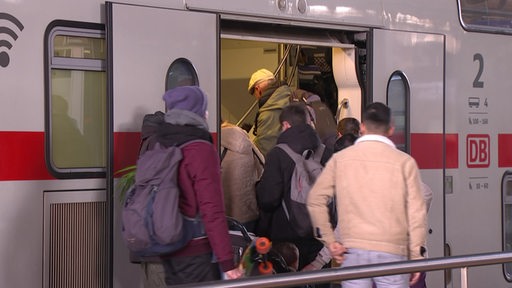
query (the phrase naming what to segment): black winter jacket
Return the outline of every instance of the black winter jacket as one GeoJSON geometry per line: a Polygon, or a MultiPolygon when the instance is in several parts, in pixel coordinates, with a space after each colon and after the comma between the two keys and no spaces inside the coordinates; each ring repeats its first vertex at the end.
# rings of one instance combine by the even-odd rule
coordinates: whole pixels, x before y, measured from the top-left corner
{"type": "MultiPolygon", "coordinates": [[[[269,238],[273,241],[282,242],[291,242],[296,244],[299,248],[301,261],[299,261],[299,269],[306,265],[316,257],[316,253],[323,247],[315,238],[307,239],[301,238],[292,228],[287,219],[281,203],[285,193],[289,193],[291,186],[291,180],[295,165],[293,159],[289,157],[285,151],[278,147],[273,147],[267,155],[263,174],[257,185],[256,189],[258,205],[260,210],[260,218],[258,223],[257,232],[258,236],[265,236],[269,238]],[[311,249],[301,249],[301,246],[308,247],[311,249]]],[[[282,132],[278,138],[277,143],[286,143],[291,149],[300,154],[308,149],[316,150],[321,142],[315,130],[308,124],[294,126],[282,132]]],[[[321,162],[323,166],[332,155],[332,149],[326,146],[321,162]]]]}

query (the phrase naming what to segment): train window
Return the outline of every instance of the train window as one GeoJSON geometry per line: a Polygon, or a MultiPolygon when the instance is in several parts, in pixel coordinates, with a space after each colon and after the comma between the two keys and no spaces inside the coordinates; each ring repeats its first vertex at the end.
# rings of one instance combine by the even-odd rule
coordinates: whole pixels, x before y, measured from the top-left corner
{"type": "Polygon", "coordinates": [[[54,37],[53,54],[54,57],[72,58],[85,59],[98,59],[103,60],[106,58],[104,46],[105,42],[103,38],[82,37],[78,36],[61,35],[57,35],[54,37]],[[76,44],[80,43],[80,47],[78,50],[76,44]]]}
{"type": "Polygon", "coordinates": [[[73,22],[73,27],[59,25],[53,22],[47,30],[45,41],[47,51],[46,56],[47,87],[46,92],[46,153],[47,165],[53,175],[59,178],[84,177],[93,177],[100,173],[104,173],[106,162],[106,70],[106,50],[103,26],[99,25],[94,27],[89,24],[82,26],[73,22]]]}
{"type": "Polygon", "coordinates": [[[390,138],[400,150],[409,153],[409,113],[409,87],[407,79],[403,73],[399,71],[395,71],[391,76],[388,82],[387,89],[387,103],[392,112],[392,118],[394,122],[395,130],[393,134],[390,138]]]}
{"type": "Polygon", "coordinates": [[[190,86],[195,85],[199,86],[198,76],[193,66],[190,61],[184,58],[179,58],[174,61],[170,66],[167,72],[166,79],[166,85],[165,89],[166,91],[173,88],[181,86],[190,86]]]}
{"type": "Polygon", "coordinates": [[[459,0],[459,6],[461,18],[461,22],[464,28],[468,30],[486,32],[503,33],[512,34],[512,21],[509,19],[512,12],[512,1],[502,0],[459,0]]]}
{"type": "MultiPolygon", "coordinates": [[[[503,207],[502,211],[503,234],[503,251],[512,251],[512,171],[506,171],[502,179],[502,194],[503,199],[502,203],[503,207]]],[[[507,263],[503,265],[504,273],[507,281],[512,281],[512,263],[507,263]]]]}

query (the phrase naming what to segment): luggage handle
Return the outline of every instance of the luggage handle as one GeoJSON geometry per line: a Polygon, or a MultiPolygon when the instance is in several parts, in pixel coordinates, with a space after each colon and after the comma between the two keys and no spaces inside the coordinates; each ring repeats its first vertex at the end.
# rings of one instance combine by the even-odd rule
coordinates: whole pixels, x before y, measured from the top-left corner
{"type": "Polygon", "coordinates": [[[235,228],[236,230],[241,232],[244,239],[251,243],[252,239],[244,225],[237,220],[232,217],[228,216],[226,216],[229,230],[234,230],[231,228],[235,228]]]}

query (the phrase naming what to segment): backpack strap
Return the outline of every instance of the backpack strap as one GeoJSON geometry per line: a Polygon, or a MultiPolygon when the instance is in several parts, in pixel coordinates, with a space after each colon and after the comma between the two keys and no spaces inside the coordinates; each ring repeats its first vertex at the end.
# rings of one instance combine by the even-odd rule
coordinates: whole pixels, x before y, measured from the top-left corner
{"type": "MultiPolygon", "coordinates": [[[[283,143],[280,143],[275,146],[281,149],[291,157],[295,164],[296,166],[299,161],[303,160],[301,156],[290,148],[287,144],[283,143]]],[[[285,216],[288,221],[290,221],[290,213],[285,201],[285,197],[282,197],[281,202],[285,216]]]]}
{"type": "Polygon", "coordinates": [[[223,149],[221,154],[220,157],[220,162],[222,163],[223,160],[228,151],[229,150],[225,147],[221,148],[223,149]]]}
{"type": "MultiPolygon", "coordinates": [[[[308,153],[313,151],[311,150],[305,150],[302,155],[296,152],[290,148],[288,144],[282,143],[280,143],[275,146],[283,150],[296,162],[300,161],[300,159],[308,159],[312,155],[308,153]]],[[[324,153],[326,147],[324,144],[320,144],[314,152],[312,156],[315,161],[320,162],[324,153]]]]}
{"type": "Polygon", "coordinates": [[[275,146],[278,147],[288,154],[292,159],[296,163],[302,160],[304,160],[303,159],[300,154],[297,153],[290,148],[289,145],[288,145],[284,143],[280,143],[275,146]]]}
{"type": "Polygon", "coordinates": [[[259,157],[261,156],[258,156],[262,154],[258,154],[258,153],[253,146],[252,151],[253,155],[255,156],[262,167],[264,166],[264,161],[259,157]]]}
{"type": "Polygon", "coordinates": [[[322,158],[325,151],[326,146],[322,143],[320,143],[319,148],[318,146],[312,158],[321,163],[322,158]]]}
{"type": "Polygon", "coordinates": [[[195,143],[207,143],[211,145],[214,145],[211,142],[203,139],[194,139],[189,141],[188,141],[178,146],[180,149],[190,144],[195,143]]]}

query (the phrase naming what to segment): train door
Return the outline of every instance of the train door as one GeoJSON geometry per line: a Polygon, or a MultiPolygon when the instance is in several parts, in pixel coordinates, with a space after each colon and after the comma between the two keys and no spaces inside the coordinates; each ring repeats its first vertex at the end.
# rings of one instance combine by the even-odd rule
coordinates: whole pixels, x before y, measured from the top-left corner
{"type": "Polygon", "coordinates": [[[130,265],[127,251],[120,238],[119,212],[118,205],[120,201],[112,180],[115,172],[135,162],[139,146],[139,133],[144,115],[165,110],[162,96],[165,91],[176,86],[191,85],[200,85],[209,96],[209,115],[208,124],[212,133],[216,133],[216,121],[217,117],[216,100],[218,81],[218,21],[216,15],[145,6],[129,5],[107,2],[107,38],[109,47],[108,92],[110,116],[108,178],[110,182],[109,197],[113,211],[113,277],[114,287],[134,287],[141,269],[136,265],[130,265]]]}
{"type": "MultiPolygon", "coordinates": [[[[444,36],[431,34],[399,31],[374,30],[372,34],[371,50],[372,52],[371,73],[369,85],[369,94],[373,101],[379,101],[388,104],[392,109],[396,127],[393,139],[397,147],[410,154],[415,158],[421,170],[422,180],[433,190],[433,199],[428,215],[429,220],[427,244],[429,257],[444,257],[444,205],[443,178],[445,165],[444,154],[445,141],[444,124],[444,36]]],[[[428,286],[435,287],[444,287],[442,272],[429,272],[428,281],[428,286]]]]}

